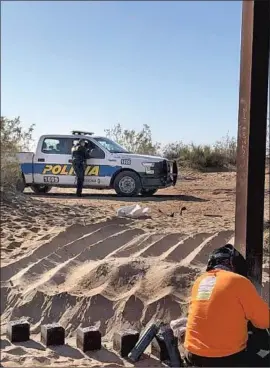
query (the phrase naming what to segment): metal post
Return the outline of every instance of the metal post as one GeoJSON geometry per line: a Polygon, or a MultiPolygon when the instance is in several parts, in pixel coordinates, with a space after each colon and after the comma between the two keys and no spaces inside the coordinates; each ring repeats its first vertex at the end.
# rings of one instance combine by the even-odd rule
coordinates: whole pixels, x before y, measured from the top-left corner
{"type": "Polygon", "coordinates": [[[263,235],[264,209],[265,160],[266,154],[266,128],[269,61],[270,15],[270,1],[266,0],[242,1],[242,23],[240,80],[238,132],[237,171],[235,225],[235,246],[246,255],[249,271],[249,276],[260,291],[262,279],[263,235]]]}

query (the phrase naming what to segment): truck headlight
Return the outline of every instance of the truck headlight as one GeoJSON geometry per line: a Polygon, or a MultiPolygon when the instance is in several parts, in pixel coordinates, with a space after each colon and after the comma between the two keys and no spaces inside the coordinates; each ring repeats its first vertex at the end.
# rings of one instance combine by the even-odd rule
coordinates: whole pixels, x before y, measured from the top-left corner
{"type": "Polygon", "coordinates": [[[145,172],[148,174],[154,174],[154,168],[155,164],[150,162],[143,162],[142,164],[145,168],[145,172]]]}

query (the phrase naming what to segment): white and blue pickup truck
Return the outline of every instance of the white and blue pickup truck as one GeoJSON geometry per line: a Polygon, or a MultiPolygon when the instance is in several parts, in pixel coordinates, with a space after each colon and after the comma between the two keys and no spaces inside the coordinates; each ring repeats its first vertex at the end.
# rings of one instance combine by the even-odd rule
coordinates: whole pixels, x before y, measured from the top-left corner
{"type": "Polygon", "coordinates": [[[85,169],[85,176],[84,187],[95,189],[114,189],[119,196],[132,197],[140,194],[144,196],[151,196],[159,189],[173,186],[177,183],[178,172],[177,163],[161,157],[135,154],[129,152],[118,144],[110,139],[102,136],[95,136],[91,133],[77,131],[73,131],[71,135],[44,135],[40,137],[37,147],[36,153],[28,152],[24,152],[18,153],[18,158],[21,169],[20,190],[30,187],[37,194],[47,194],[52,187],[76,188],[76,177],[72,165],[72,159],[71,152],[73,145],[77,143],[80,139],[85,139],[87,147],[90,153],[90,158],[87,162],[85,169]]]}

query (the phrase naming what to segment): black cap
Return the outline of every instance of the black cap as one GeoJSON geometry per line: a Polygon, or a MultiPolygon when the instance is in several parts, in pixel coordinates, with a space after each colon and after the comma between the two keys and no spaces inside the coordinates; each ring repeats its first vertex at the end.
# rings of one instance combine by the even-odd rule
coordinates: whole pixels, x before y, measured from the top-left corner
{"type": "Polygon", "coordinates": [[[247,264],[245,258],[235,249],[233,245],[229,244],[227,244],[223,246],[219,248],[218,248],[211,253],[209,258],[206,271],[209,271],[213,269],[217,266],[222,265],[226,267],[232,271],[246,277],[247,275],[247,264]]]}

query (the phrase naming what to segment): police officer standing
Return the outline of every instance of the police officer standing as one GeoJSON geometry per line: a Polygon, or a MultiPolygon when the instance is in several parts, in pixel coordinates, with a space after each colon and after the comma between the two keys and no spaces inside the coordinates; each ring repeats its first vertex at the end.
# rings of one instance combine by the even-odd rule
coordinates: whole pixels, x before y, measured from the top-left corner
{"type": "Polygon", "coordinates": [[[75,174],[77,178],[77,190],[76,194],[79,198],[80,197],[82,196],[82,192],[84,180],[85,170],[86,164],[86,160],[90,158],[90,154],[89,151],[86,146],[86,142],[84,139],[80,139],[78,143],[74,146],[72,148],[72,165],[74,169],[75,174]]]}

